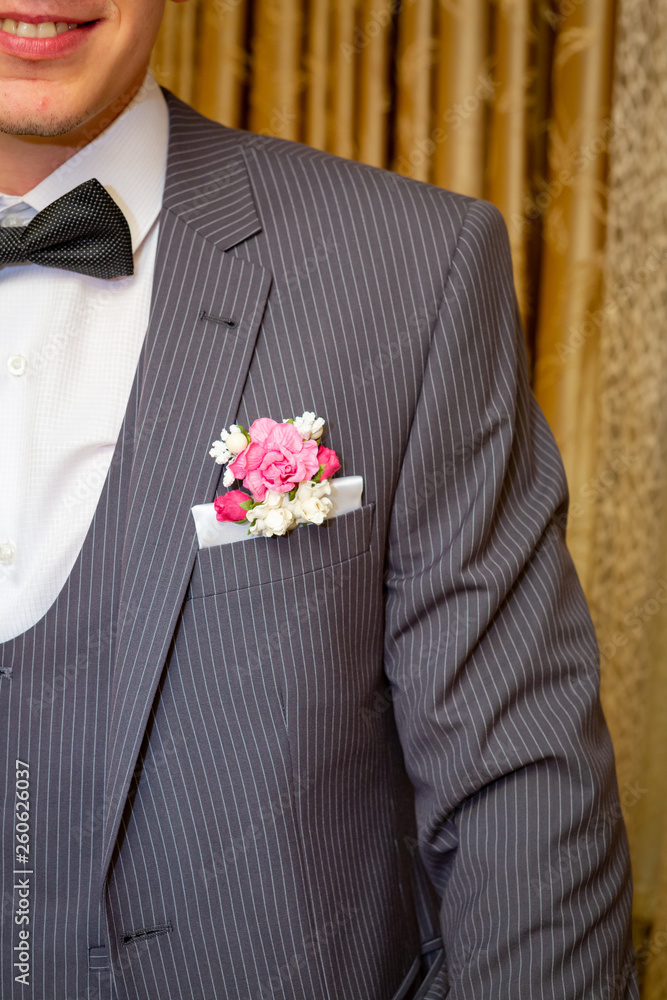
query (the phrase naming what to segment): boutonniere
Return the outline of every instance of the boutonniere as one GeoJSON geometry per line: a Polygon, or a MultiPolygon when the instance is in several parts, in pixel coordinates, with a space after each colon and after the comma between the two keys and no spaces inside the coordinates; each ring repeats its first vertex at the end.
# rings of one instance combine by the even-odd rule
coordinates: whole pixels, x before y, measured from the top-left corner
{"type": "Polygon", "coordinates": [[[307,411],[302,416],[277,422],[269,418],[258,418],[247,430],[239,424],[221,431],[220,440],[214,442],[210,454],[218,464],[226,466],[222,485],[229,489],[238,480],[245,489],[230,490],[214,501],[217,521],[248,522],[250,534],[269,536],[282,535],[302,524],[322,524],[332,511],[330,478],[340,469],[340,462],[335,452],[320,443],[325,420],[307,411]]]}

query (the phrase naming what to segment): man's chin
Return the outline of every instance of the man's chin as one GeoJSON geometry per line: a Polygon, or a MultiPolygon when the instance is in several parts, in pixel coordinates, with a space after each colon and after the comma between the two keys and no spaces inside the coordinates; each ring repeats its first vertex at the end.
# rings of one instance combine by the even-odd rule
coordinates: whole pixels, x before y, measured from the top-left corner
{"type": "Polygon", "coordinates": [[[76,92],[78,88],[60,84],[54,81],[34,80],[0,80],[0,133],[17,137],[54,138],[64,135],[79,128],[89,115],[86,99],[76,92]]]}
{"type": "Polygon", "coordinates": [[[9,118],[0,114],[0,133],[9,135],[45,138],[54,138],[72,133],[85,123],[86,116],[74,116],[66,117],[37,115],[33,113],[9,118]]]}
{"type": "Polygon", "coordinates": [[[104,128],[125,108],[138,89],[146,71],[144,66],[134,83],[127,88],[105,109],[105,87],[101,85],[104,77],[101,73],[95,82],[96,86],[90,87],[84,92],[79,80],[63,82],[57,81],[32,80],[20,81],[0,79],[0,135],[42,139],[57,139],[61,137],[69,137],[65,144],[91,141],[100,130],[99,125],[104,128]]]}

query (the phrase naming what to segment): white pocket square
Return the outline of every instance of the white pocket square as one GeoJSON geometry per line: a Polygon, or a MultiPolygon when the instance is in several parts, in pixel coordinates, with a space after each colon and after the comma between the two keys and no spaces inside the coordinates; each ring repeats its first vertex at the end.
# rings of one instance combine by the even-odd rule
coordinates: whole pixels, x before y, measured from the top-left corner
{"type": "MultiPolygon", "coordinates": [[[[191,510],[195,524],[200,549],[215,546],[261,537],[249,534],[247,524],[217,520],[214,503],[195,505],[191,510]]],[[[349,476],[330,479],[331,497],[333,505],[329,518],[335,517],[360,507],[363,488],[363,478],[359,476],[349,476]]]]}

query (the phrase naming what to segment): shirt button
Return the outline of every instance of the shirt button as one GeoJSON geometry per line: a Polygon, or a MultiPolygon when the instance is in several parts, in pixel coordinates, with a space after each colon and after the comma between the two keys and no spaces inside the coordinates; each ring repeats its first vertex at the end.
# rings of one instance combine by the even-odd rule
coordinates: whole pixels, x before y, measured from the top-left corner
{"type": "Polygon", "coordinates": [[[10,373],[15,376],[21,376],[26,373],[28,365],[27,359],[24,356],[16,354],[8,358],[7,362],[7,366],[10,373]]]}
{"type": "Polygon", "coordinates": [[[16,547],[13,542],[8,540],[6,541],[0,542],[0,564],[5,565],[10,565],[14,562],[16,554],[16,547]]]}
{"type": "Polygon", "coordinates": [[[12,227],[20,227],[26,225],[26,220],[18,214],[8,214],[0,222],[0,226],[9,228],[12,227]]]}

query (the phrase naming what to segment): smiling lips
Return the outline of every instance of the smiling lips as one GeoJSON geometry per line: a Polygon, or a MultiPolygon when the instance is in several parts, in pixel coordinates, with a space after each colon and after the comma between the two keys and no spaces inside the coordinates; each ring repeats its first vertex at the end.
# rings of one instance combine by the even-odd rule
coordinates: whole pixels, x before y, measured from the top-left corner
{"type": "Polygon", "coordinates": [[[34,16],[12,12],[0,15],[0,52],[30,60],[50,59],[68,55],[80,46],[100,22],[99,20],[81,21],[72,21],[65,18],[48,20],[43,16],[34,16]]]}

